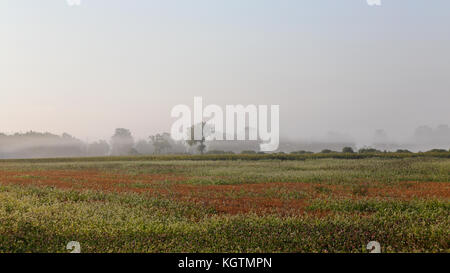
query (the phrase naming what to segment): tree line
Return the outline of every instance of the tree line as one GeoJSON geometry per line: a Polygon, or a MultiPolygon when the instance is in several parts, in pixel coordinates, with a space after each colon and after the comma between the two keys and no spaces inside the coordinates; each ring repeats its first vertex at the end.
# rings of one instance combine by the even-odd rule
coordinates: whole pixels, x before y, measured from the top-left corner
{"type": "MultiPolygon", "coordinates": [[[[168,133],[159,133],[136,141],[129,129],[123,128],[117,128],[109,140],[100,140],[88,143],[80,140],[66,133],[59,135],[30,131],[25,133],[5,134],[0,132],[0,158],[39,158],[62,157],[88,157],[111,156],[123,156],[163,154],[214,154],[218,155],[237,154],[262,154],[259,150],[260,141],[223,141],[207,140],[209,130],[204,123],[196,125],[201,128],[202,136],[199,140],[194,140],[194,126],[187,131],[187,141],[174,141],[168,133]]],[[[376,131],[378,142],[371,147],[364,147],[357,149],[355,144],[347,141],[339,142],[296,142],[282,141],[280,148],[276,153],[283,154],[304,155],[317,153],[324,154],[342,153],[347,154],[366,154],[381,153],[389,151],[399,153],[412,153],[407,145],[386,145],[386,134],[381,129],[376,131]]],[[[450,127],[441,125],[435,129],[424,126],[418,128],[413,136],[424,143],[428,138],[442,147],[446,143],[450,143],[450,127]]],[[[420,151],[447,152],[449,149],[434,149],[432,143],[420,151]]]]}

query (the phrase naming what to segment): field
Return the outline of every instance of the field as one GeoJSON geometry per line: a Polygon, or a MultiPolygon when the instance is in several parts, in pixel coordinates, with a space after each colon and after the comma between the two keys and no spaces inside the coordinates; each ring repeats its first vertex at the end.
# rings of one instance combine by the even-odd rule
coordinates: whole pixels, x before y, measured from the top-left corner
{"type": "Polygon", "coordinates": [[[68,252],[65,247],[69,241],[79,241],[83,252],[367,252],[366,246],[369,241],[379,241],[383,252],[450,252],[450,158],[446,156],[335,156],[331,155],[313,156],[287,156],[275,157],[254,155],[218,157],[209,156],[141,157],[73,159],[11,160],[0,161],[0,252],[68,252]]]}

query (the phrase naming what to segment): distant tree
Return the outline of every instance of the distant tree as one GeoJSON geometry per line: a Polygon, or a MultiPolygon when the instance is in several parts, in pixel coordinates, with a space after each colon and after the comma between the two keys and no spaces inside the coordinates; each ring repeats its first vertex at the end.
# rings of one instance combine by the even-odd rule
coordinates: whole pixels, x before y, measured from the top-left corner
{"type": "Polygon", "coordinates": [[[117,128],[114,135],[112,136],[111,141],[111,155],[128,155],[132,154],[132,150],[134,145],[134,140],[131,133],[128,129],[122,128],[117,128]]]}
{"type": "Polygon", "coordinates": [[[210,134],[211,130],[206,124],[206,122],[201,122],[201,123],[193,125],[188,130],[188,137],[187,144],[192,147],[193,146],[198,145],[197,150],[203,155],[206,148],[206,137],[210,134]],[[195,139],[195,133],[194,133],[197,128],[199,130],[201,134],[201,138],[199,139],[195,139]]]}
{"type": "Polygon", "coordinates": [[[71,135],[67,133],[63,133],[61,137],[64,139],[73,139],[73,135],[72,137],[71,135]]]}
{"type": "Polygon", "coordinates": [[[170,149],[171,148],[170,139],[170,134],[166,133],[161,133],[163,134],[157,134],[149,137],[154,148],[154,153],[156,154],[160,154],[170,149]]]}
{"type": "Polygon", "coordinates": [[[420,126],[415,130],[414,135],[415,139],[420,142],[424,142],[429,141],[433,139],[433,130],[431,127],[427,126],[420,126]]]}
{"type": "Polygon", "coordinates": [[[88,144],[87,150],[88,156],[105,156],[109,154],[110,148],[109,144],[104,140],[102,140],[88,144]]]}
{"type": "Polygon", "coordinates": [[[148,155],[154,153],[155,150],[153,146],[149,141],[144,140],[140,140],[136,143],[135,147],[136,151],[140,154],[148,155]]]}
{"type": "Polygon", "coordinates": [[[373,148],[362,148],[357,152],[362,153],[380,153],[382,152],[378,150],[373,148]]]}
{"type": "Polygon", "coordinates": [[[439,153],[444,153],[448,151],[444,149],[433,149],[426,152],[430,152],[439,153]]]}
{"type": "Polygon", "coordinates": [[[290,153],[292,154],[312,154],[313,152],[302,150],[298,151],[294,151],[290,153]]]}
{"type": "Polygon", "coordinates": [[[226,152],[222,150],[209,150],[211,151],[207,151],[206,154],[226,154],[226,152]]]}
{"type": "Polygon", "coordinates": [[[334,153],[336,152],[329,149],[325,149],[320,152],[322,153],[334,153]]]}
{"type": "Polygon", "coordinates": [[[258,152],[251,150],[245,150],[240,153],[242,154],[255,154],[258,152]]]}
{"type": "Polygon", "coordinates": [[[399,149],[395,152],[398,153],[412,153],[412,152],[406,149],[399,149]]]}
{"type": "Polygon", "coordinates": [[[0,158],[38,158],[57,157],[86,156],[86,144],[70,135],[65,133],[60,136],[46,132],[44,133],[31,131],[24,133],[15,133],[10,135],[0,134],[0,158]]]}
{"type": "Polygon", "coordinates": [[[342,151],[344,153],[354,153],[354,151],[352,147],[344,147],[342,151]]]}
{"type": "Polygon", "coordinates": [[[140,154],[135,148],[131,148],[129,152],[129,155],[140,155],[140,154]]]}

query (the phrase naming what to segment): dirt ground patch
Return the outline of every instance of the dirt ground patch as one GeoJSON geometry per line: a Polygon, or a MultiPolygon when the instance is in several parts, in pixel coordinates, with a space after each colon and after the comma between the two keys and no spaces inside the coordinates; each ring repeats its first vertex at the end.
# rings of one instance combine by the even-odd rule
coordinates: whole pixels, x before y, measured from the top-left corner
{"type": "Polygon", "coordinates": [[[312,200],[332,197],[357,199],[364,198],[386,198],[404,200],[409,200],[415,198],[450,198],[450,183],[442,182],[400,182],[393,185],[383,185],[379,183],[373,183],[367,184],[365,189],[361,194],[357,194],[351,187],[340,185],[331,185],[312,183],[295,182],[291,183],[263,183],[232,185],[200,185],[182,184],[191,177],[168,174],[153,174],[131,175],[110,172],[94,171],[62,170],[45,170],[41,171],[0,171],[0,184],[30,185],[35,186],[51,186],[64,189],[105,191],[106,192],[133,192],[191,202],[214,208],[219,213],[223,214],[254,213],[263,214],[269,212],[284,214],[310,213],[320,217],[327,212],[312,212],[305,209],[312,200]]]}

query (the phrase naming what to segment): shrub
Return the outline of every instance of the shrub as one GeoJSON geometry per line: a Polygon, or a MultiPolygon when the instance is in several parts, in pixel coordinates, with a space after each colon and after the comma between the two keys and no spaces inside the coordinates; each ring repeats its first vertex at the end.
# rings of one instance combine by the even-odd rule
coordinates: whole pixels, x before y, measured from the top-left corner
{"type": "Polygon", "coordinates": [[[352,147],[344,147],[342,151],[344,153],[354,153],[354,151],[352,147]]]}
{"type": "Polygon", "coordinates": [[[313,154],[313,152],[301,150],[299,151],[294,151],[290,153],[292,154],[313,154]]]}
{"type": "Polygon", "coordinates": [[[240,153],[242,154],[256,154],[256,152],[252,150],[245,150],[240,153]]]}
{"type": "Polygon", "coordinates": [[[435,153],[446,153],[447,151],[443,149],[433,149],[429,151],[426,152],[435,153]]]}
{"type": "Polygon", "coordinates": [[[226,154],[226,152],[221,150],[210,150],[212,151],[207,151],[206,154],[226,154]]]}
{"type": "Polygon", "coordinates": [[[357,152],[362,153],[381,153],[381,151],[373,148],[362,148],[357,152]]]}
{"type": "Polygon", "coordinates": [[[399,149],[395,152],[398,153],[412,153],[412,152],[406,149],[399,149]]]}

